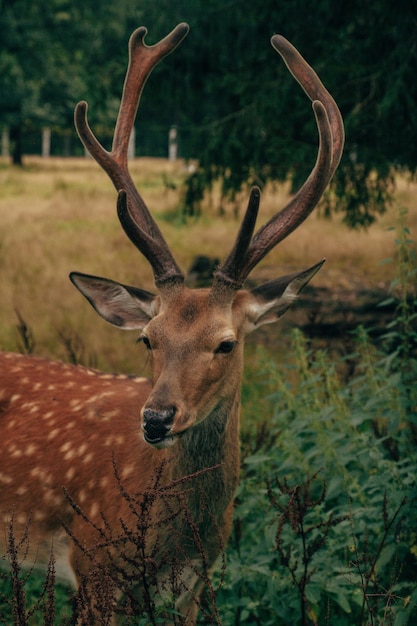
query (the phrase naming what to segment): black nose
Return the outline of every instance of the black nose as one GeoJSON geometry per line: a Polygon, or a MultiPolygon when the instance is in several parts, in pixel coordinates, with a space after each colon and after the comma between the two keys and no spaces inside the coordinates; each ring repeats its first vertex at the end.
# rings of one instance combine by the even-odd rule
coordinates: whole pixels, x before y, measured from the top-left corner
{"type": "Polygon", "coordinates": [[[143,409],[143,423],[144,435],[147,442],[154,444],[163,441],[167,434],[171,429],[176,411],[176,407],[170,407],[165,409],[157,410],[150,408],[143,409]]]}

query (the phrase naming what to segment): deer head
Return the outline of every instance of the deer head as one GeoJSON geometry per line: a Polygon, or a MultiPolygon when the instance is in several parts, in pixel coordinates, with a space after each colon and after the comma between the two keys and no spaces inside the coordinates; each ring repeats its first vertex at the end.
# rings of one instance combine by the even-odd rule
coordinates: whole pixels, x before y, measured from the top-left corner
{"type": "Polygon", "coordinates": [[[119,328],[139,330],[149,352],[152,370],[153,388],[141,411],[144,435],[147,442],[156,447],[168,447],[180,439],[182,435],[214,413],[230,412],[238,403],[242,363],[243,342],[246,335],[264,324],[276,321],[287,311],[301,290],[321,267],[324,261],[295,274],[276,279],[248,291],[243,288],[249,274],[268,252],[302,223],[316,206],[340,161],[344,140],[343,122],[337,105],[316,74],[289,42],[279,35],[272,37],[272,46],[279,52],[293,75],[312,101],[319,135],[318,157],[310,175],[289,203],[254,234],[260,199],[260,190],[256,187],[251,191],[247,209],[234,245],[226,259],[215,272],[211,288],[191,290],[184,285],[184,277],[158,227],[137,190],[129,173],[127,157],[128,143],[142,91],[147,78],[155,65],[181,42],[188,32],[187,24],[179,24],[168,36],[153,46],[144,45],[145,29],[140,27],[132,34],[129,44],[129,63],[111,152],[106,151],[94,136],[87,122],[87,104],[83,101],[76,106],[75,122],[78,133],[86,148],[110,177],[118,193],[117,211],[120,222],[128,237],[145,257],[153,269],[157,294],[106,279],[74,272],[69,278],[104,319],[119,328]]]}

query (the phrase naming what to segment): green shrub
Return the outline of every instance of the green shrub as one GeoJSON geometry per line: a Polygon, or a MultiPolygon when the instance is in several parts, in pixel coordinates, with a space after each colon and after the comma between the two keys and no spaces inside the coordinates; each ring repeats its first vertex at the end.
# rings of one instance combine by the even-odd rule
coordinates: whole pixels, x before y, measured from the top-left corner
{"type": "Polygon", "coordinates": [[[338,363],[332,362],[324,351],[310,351],[304,337],[296,330],[293,335],[289,362],[280,368],[263,356],[264,365],[259,377],[268,389],[276,389],[269,399],[274,405],[273,418],[259,418],[258,411],[246,416],[252,441],[261,442],[243,459],[243,475],[237,497],[233,534],[227,554],[227,575],[218,592],[218,609],[224,624],[303,625],[361,626],[379,624],[398,626],[417,622],[417,404],[416,261],[408,231],[400,220],[397,248],[398,279],[390,287],[397,306],[397,315],[383,338],[384,351],[375,349],[363,328],[357,328],[354,344],[356,352],[348,357],[355,365],[350,381],[343,381],[338,363]]]}
{"type": "Polygon", "coordinates": [[[275,411],[270,424],[269,436],[274,438],[274,445],[260,448],[243,460],[244,475],[238,493],[233,535],[228,554],[226,581],[218,592],[218,609],[224,624],[324,624],[341,625],[380,624],[405,624],[417,616],[416,563],[417,442],[409,402],[407,385],[403,385],[399,371],[388,367],[393,361],[375,352],[363,330],[357,332],[357,373],[348,384],[342,384],[335,368],[323,352],[313,353],[307,349],[305,340],[297,330],[293,337],[291,376],[297,382],[289,384],[285,369],[278,370],[272,362],[262,376],[273,378],[275,411]]]}

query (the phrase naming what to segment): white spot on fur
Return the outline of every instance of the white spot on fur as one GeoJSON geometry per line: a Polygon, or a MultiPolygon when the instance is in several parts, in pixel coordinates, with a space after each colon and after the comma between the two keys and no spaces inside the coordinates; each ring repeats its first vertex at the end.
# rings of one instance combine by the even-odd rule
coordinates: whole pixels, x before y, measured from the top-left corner
{"type": "Polygon", "coordinates": [[[82,456],[85,452],[87,449],[87,445],[88,444],[84,443],[78,448],[77,452],[78,456],[82,456]]]}
{"type": "Polygon", "coordinates": [[[120,411],[117,409],[115,409],[115,410],[103,412],[103,418],[107,420],[109,420],[117,417],[120,415],[120,411]]]}
{"type": "Polygon", "coordinates": [[[66,471],[65,477],[67,480],[71,480],[74,477],[75,473],[75,467],[73,466],[74,467],[70,467],[70,469],[66,471]]]}
{"type": "Polygon", "coordinates": [[[53,439],[57,436],[60,431],[60,429],[58,428],[54,428],[48,433],[47,438],[48,440],[52,440],[53,439]]]}
{"type": "Polygon", "coordinates": [[[15,519],[18,524],[22,525],[26,525],[28,522],[28,518],[26,514],[21,513],[17,515],[15,519]]]}
{"type": "Polygon", "coordinates": [[[64,454],[63,459],[67,461],[73,459],[73,458],[75,455],[74,449],[73,451],[72,449],[70,450],[64,454]]]}
{"type": "Polygon", "coordinates": [[[91,403],[92,403],[96,402],[99,398],[99,396],[97,395],[92,395],[94,396],[90,396],[86,401],[86,402],[91,403]]]}
{"type": "Polygon", "coordinates": [[[125,479],[134,472],[134,465],[132,464],[128,465],[126,465],[123,469],[121,473],[122,478],[125,479]]]}
{"type": "Polygon", "coordinates": [[[99,512],[99,506],[97,503],[93,503],[90,508],[89,513],[89,517],[92,519],[96,517],[99,512]]]}
{"type": "Polygon", "coordinates": [[[26,448],[25,453],[26,456],[30,456],[36,453],[37,449],[37,446],[33,443],[29,443],[26,448]]]}

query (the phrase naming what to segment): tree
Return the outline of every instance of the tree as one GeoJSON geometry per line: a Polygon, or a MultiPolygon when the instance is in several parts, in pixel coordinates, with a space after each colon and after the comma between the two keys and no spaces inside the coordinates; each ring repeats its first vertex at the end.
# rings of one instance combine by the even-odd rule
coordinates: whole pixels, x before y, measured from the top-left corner
{"type": "Polygon", "coordinates": [[[3,0],[0,5],[0,18],[2,26],[0,53],[0,126],[9,128],[12,145],[12,159],[15,164],[22,164],[22,136],[31,128],[39,129],[44,126],[57,126],[63,128],[73,128],[73,110],[77,101],[85,97],[95,104],[93,119],[110,124],[109,119],[115,115],[126,56],[126,42],[129,31],[138,20],[137,11],[131,8],[128,0],[118,2],[89,0],[51,0],[46,3],[39,0],[3,0]]]}
{"type": "Polygon", "coordinates": [[[44,3],[21,0],[12,1],[8,0],[1,4],[2,42],[0,53],[0,118],[2,126],[9,127],[12,144],[12,158],[14,163],[22,164],[22,133],[33,124],[48,125],[65,121],[67,94],[73,85],[79,83],[76,72],[65,72],[71,65],[57,31],[61,32],[66,14],[58,12],[58,2],[44,3]],[[55,36],[51,37],[52,25],[55,30],[55,36]]]}
{"type": "MultiPolygon", "coordinates": [[[[314,161],[317,145],[315,124],[305,97],[269,46],[269,37],[277,31],[290,39],[317,71],[339,104],[345,119],[347,139],[344,158],[325,201],[325,211],[342,211],[346,222],[352,226],[367,226],[384,209],[389,198],[394,172],[405,170],[415,173],[417,166],[417,142],[409,139],[417,136],[417,118],[415,114],[417,98],[417,23],[414,8],[405,0],[380,0],[365,4],[356,0],[334,2],[319,0],[312,11],[304,0],[281,3],[269,0],[259,3],[243,0],[224,3],[219,0],[197,0],[181,8],[183,19],[189,20],[192,28],[189,40],[176,56],[177,76],[181,76],[181,91],[184,102],[183,111],[177,110],[176,125],[188,132],[189,140],[182,143],[186,156],[199,157],[199,169],[189,180],[189,189],[198,190],[191,197],[193,202],[217,179],[221,179],[224,196],[232,197],[243,185],[291,178],[294,188],[306,177],[314,161]]],[[[158,6],[162,21],[171,15],[166,1],[159,1],[158,6]]],[[[168,92],[174,88],[169,81],[165,86],[168,92]]]]}

